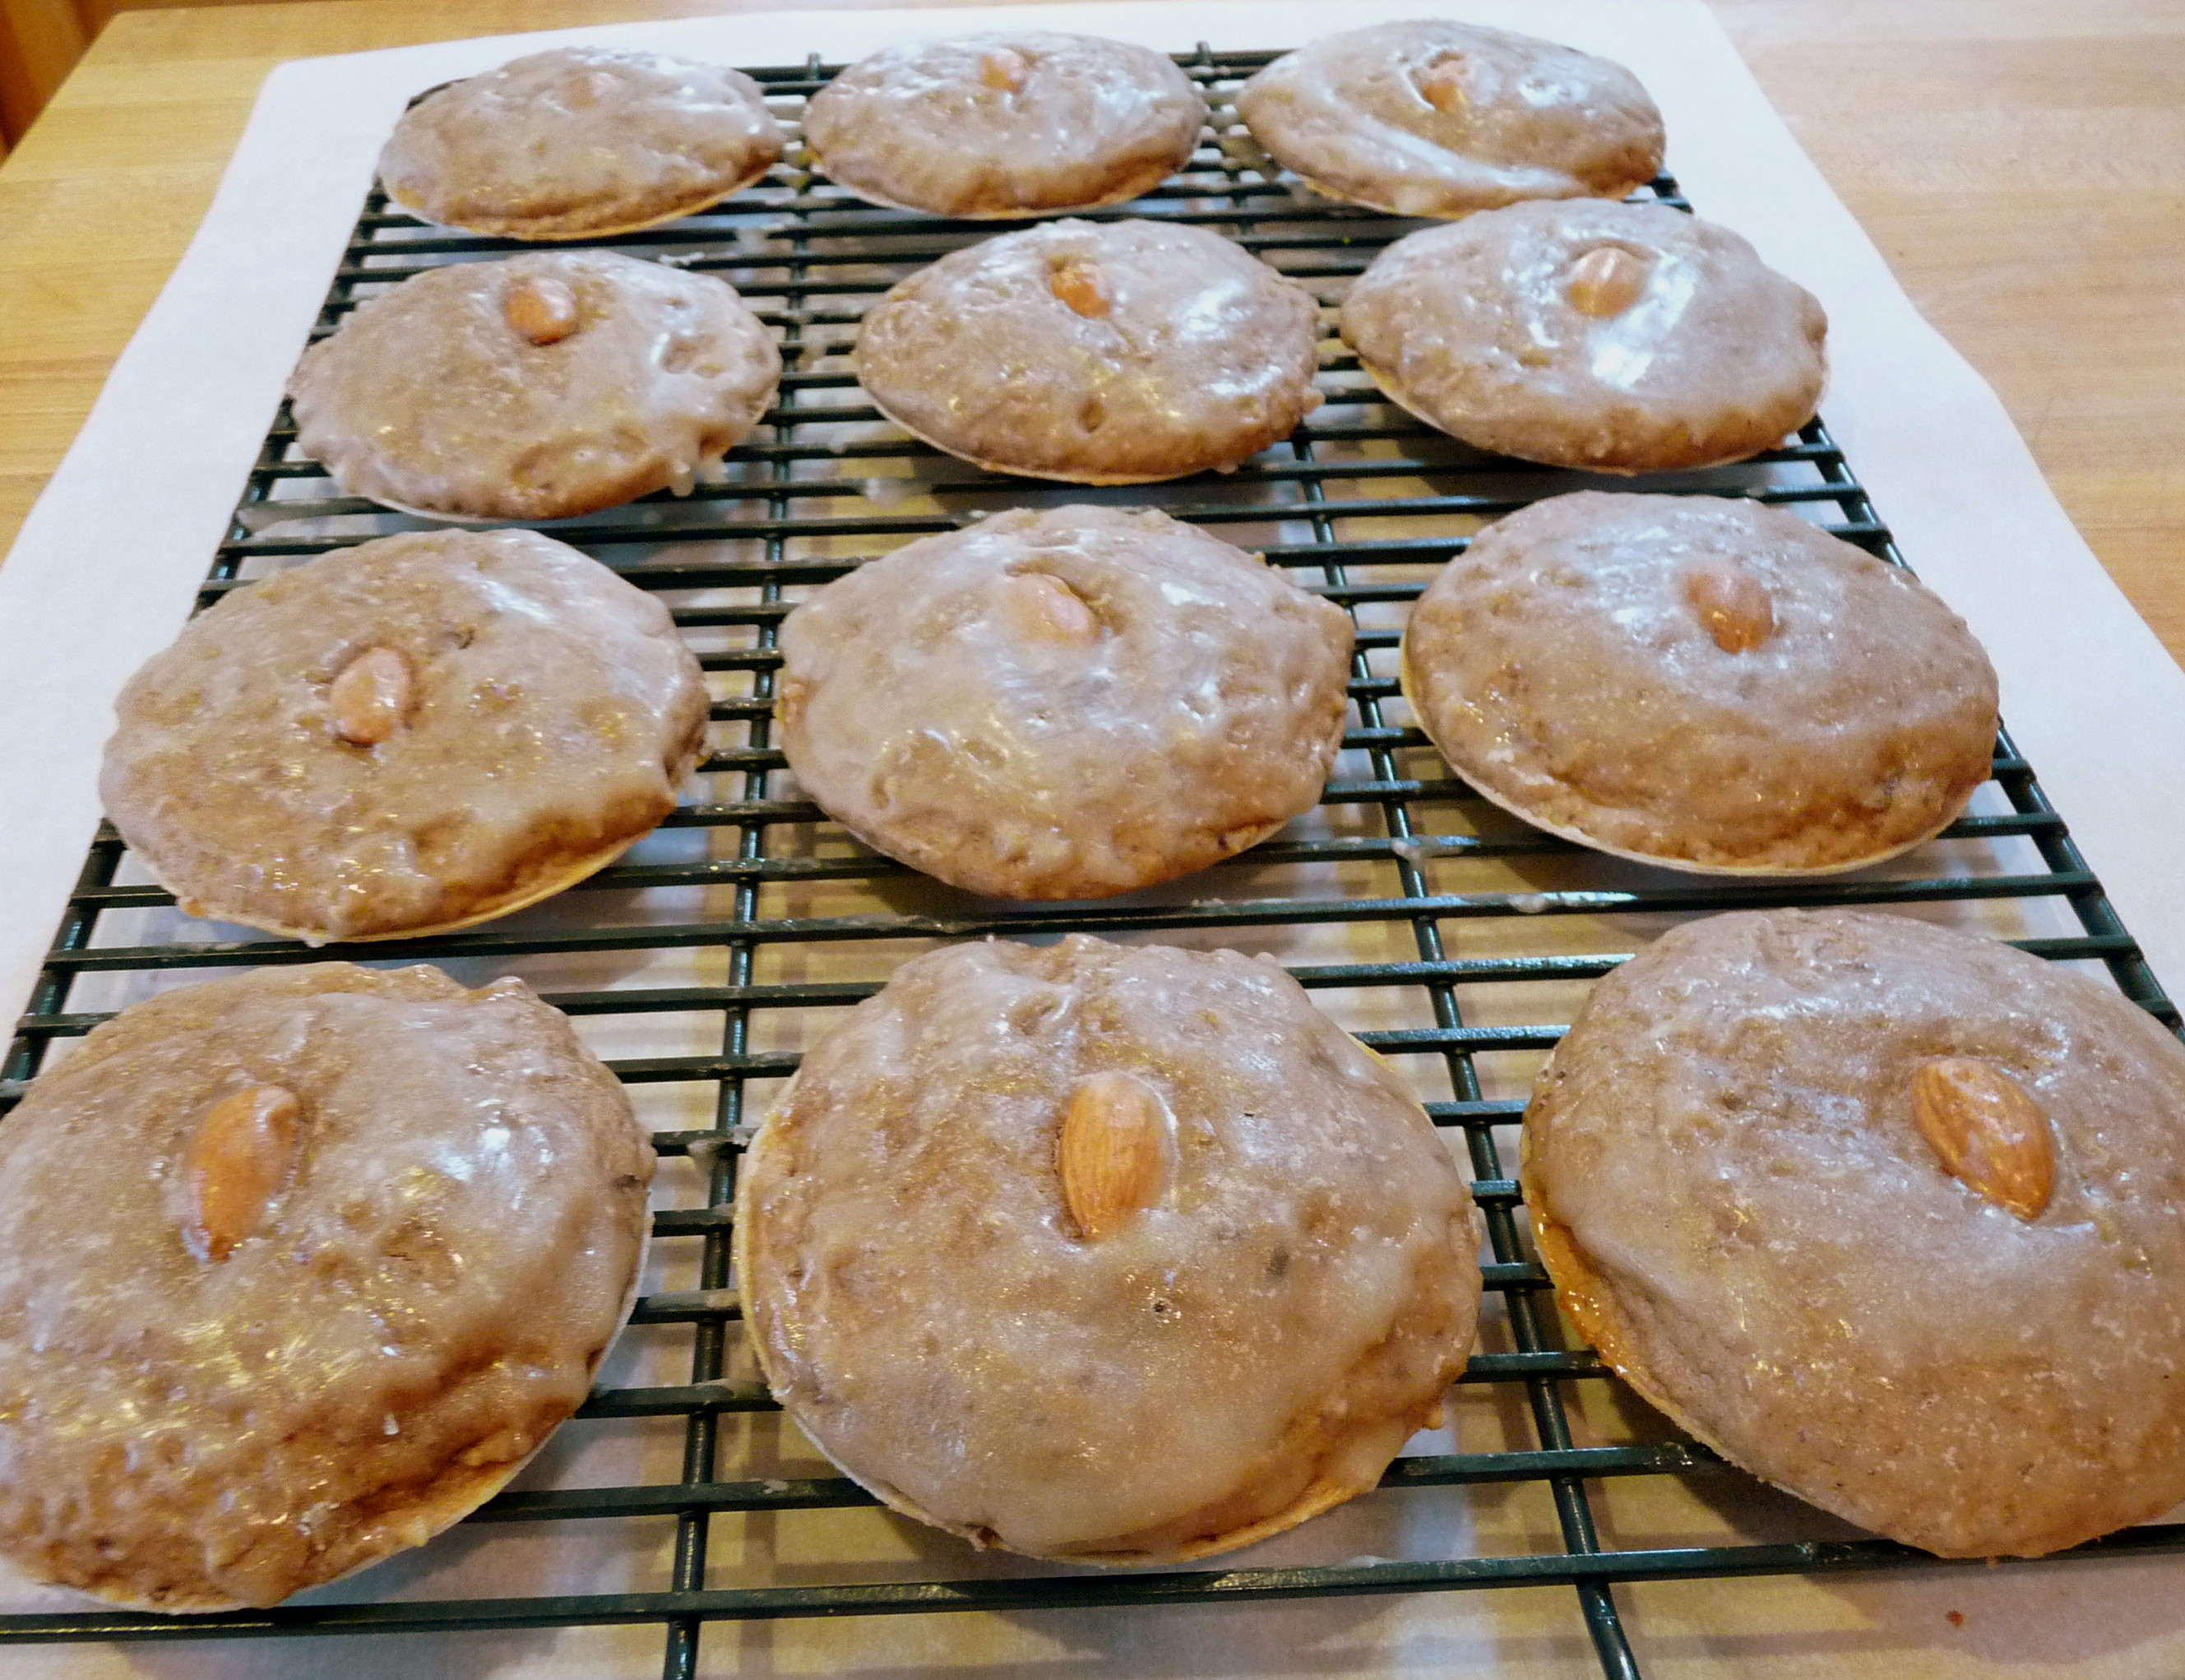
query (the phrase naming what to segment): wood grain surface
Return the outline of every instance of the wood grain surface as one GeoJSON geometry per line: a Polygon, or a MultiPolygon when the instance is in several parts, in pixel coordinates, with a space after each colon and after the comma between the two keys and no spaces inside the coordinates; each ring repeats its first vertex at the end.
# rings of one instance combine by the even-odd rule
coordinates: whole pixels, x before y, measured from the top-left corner
{"type": "MultiPolygon", "coordinates": [[[[1915,304],[1995,386],[2077,527],[2174,656],[2185,656],[2185,0],[1713,0],[1715,8],[1779,111],[1883,252],[1915,304]]],[[[748,9],[783,9],[789,0],[332,0],[124,13],[115,18],[0,170],[0,544],[8,543],[204,213],[266,71],[286,59],[477,35],[748,9]]]]}

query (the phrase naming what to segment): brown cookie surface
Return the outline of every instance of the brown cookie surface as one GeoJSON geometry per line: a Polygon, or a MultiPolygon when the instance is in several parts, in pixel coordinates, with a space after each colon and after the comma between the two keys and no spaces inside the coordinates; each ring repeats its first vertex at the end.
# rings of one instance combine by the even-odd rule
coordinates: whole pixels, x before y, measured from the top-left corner
{"type": "Polygon", "coordinates": [[[814,95],[807,109],[803,132],[829,176],[854,193],[885,205],[966,217],[1013,217],[1092,209],[1138,196],[1185,165],[1206,118],[1204,102],[1190,79],[1165,54],[1136,45],[1047,31],[983,32],[886,48],[849,67],[814,95]]]}
{"type": "Polygon", "coordinates": [[[953,253],[905,279],[865,316],[858,347],[859,382],[884,414],[927,443],[991,470],[1092,484],[1148,482],[1236,464],[1288,434],[1321,400],[1312,384],[1320,327],[1313,296],[1227,239],[1193,226],[1132,220],[1101,224],[1065,219],[1001,236],[953,253]]]}
{"type": "Polygon", "coordinates": [[[800,785],[831,815],[875,848],[970,891],[1015,898],[1062,899],[1111,896],[1203,868],[1253,844],[1316,803],[1340,741],[1352,633],[1348,616],[1251,555],[1156,511],[1080,506],[1000,513],[964,531],[919,540],[833,583],[791,611],[782,629],[781,740],[800,785]]]}
{"type": "Polygon", "coordinates": [[[1956,614],[1911,577],[1785,511],[1749,500],[1584,493],[1549,499],[1490,524],[1434,578],[1414,607],[1402,644],[1404,689],[1427,733],[1452,766],[1488,798],[1536,825],[1617,855],[1702,873],[1797,873],[1858,868],[1906,849],[1946,827],[1989,773],[1997,730],[1997,679],[1983,650],[1956,614]]]}
{"type": "Polygon", "coordinates": [[[782,153],[785,137],[754,81],[736,70],[654,54],[576,46],[533,54],[433,92],[405,113],[382,154],[378,173],[393,202],[433,222],[500,237],[533,240],[580,237],[631,231],[702,209],[759,177],[782,153]]]}
{"type": "Polygon", "coordinates": [[[740,1179],[735,1236],[747,1320],[768,1383],[800,1426],[839,1465],[895,1508],[984,1543],[1079,1562],[1123,1563],[1203,1555],[1264,1538],[1372,1486],[1405,1439],[1433,1415],[1468,1353],[1478,1309],[1478,1225],[1465,1182],[1417,1101],[1389,1069],[1329,1021],[1271,961],[1072,937],[1046,949],[992,942],[955,946],[913,960],[813,1049],[762,1126],[740,1179]],[[1152,1171],[1090,1227],[1065,1183],[1065,1130],[1135,1121],[1152,1171]]]}
{"type": "Polygon", "coordinates": [[[29,1575],[137,1608],[187,1612],[267,1605],[429,1538],[495,1493],[578,1404],[634,1298],[653,1153],[618,1085],[552,1011],[512,979],[470,992],[430,968],[379,972],[331,963],[260,970],[167,992],[126,1010],[41,1076],[0,1131],[0,1550],[29,1575]],[[216,1115],[256,1097],[286,1112],[254,1158],[216,1115]]]}
{"type": "Polygon", "coordinates": [[[555,519],[610,507],[663,488],[688,491],[698,473],[750,433],[774,400],[781,361],[769,332],[724,282],[603,251],[540,253],[433,268],[360,304],[333,333],[306,349],[290,382],[299,449],[323,465],[344,490],[407,511],[467,519],[555,519]]]}
{"type": "Polygon", "coordinates": [[[1661,114],[1638,81],[1618,64],[1528,36],[1442,20],[1395,22],[1322,36],[1259,71],[1237,95],[1238,109],[1260,146],[1312,186],[1338,198],[1404,215],[1454,217],[1529,198],[1620,197],[1659,173],[1664,142],[1661,114]]]}
{"type": "Polygon", "coordinates": [[[388,537],[339,551],[235,591],[192,622],[124,688],[102,771],[101,797],[117,829],[187,910],[321,941],[441,930],[520,907],[596,870],[668,815],[701,748],[708,703],[701,671],[661,604],[578,551],[534,533],[445,531],[388,537]]]}
{"type": "Polygon", "coordinates": [[[1611,472],[1661,471],[1740,460],[1771,447],[1813,416],[1825,381],[1825,314],[1809,293],[1766,265],[1738,234],[1662,205],[1570,201],[1524,203],[1409,235],[1385,250],[1352,287],[1342,308],[1341,333],[1386,393],[1423,421],[1481,449],[1554,465],[1611,472]]]}
{"type": "Polygon", "coordinates": [[[2112,986],[2006,946],[1889,914],[1787,910],[1719,916],[1674,930],[1599,984],[1539,1080],[1523,1123],[1522,1181],[1539,1244],[1567,1312],[1637,1391],[1735,1463],[1849,1521],[1944,1556],[2038,1555],[2160,1514],[2185,1497],[2185,1412],[2175,1375],[2185,1350],[2184,1047],[2112,986]],[[1953,1173],[1929,1136],[1920,1088],[1940,1084],[1971,1095],[1947,1105],[2044,1197],[2036,1213],[2012,1209],[2006,1183],[1984,1194],[1972,1165],[1953,1173]]]}

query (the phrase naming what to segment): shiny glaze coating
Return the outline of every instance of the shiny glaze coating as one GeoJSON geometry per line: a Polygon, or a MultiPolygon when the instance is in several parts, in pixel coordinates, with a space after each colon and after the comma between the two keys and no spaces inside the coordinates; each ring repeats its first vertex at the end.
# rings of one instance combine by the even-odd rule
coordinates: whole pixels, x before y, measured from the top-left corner
{"type": "Polygon", "coordinates": [[[165,993],[126,1010],[40,1078],[0,1131],[0,1550],[27,1574],[140,1608],[188,1612],[264,1605],[422,1542],[489,1497],[575,1407],[634,1299],[654,1158],[619,1086],[554,1012],[513,979],[469,992],[430,968],[384,973],[332,963],[258,970],[165,993]],[[225,1097],[260,1084],[293,1092],[300,1109],[296,1161],[260,1226],[216,1264],[193,1258],[182,1233],[182,1163],[193,1132],[225,1097]]]}
{"type": "Polygon", "coordinates": [[[361,303],[332,334],[306,350],[290,382],[299,449],[323,465],[344,490],[405,509],[474,519],[551,519],[612,506],[664,487],[687,491],[698,471],[747,435],[774,400],[781,361],[769,333],[724,282],[603,251],[539,253],[431,269],[361,303]],[[509,319],[511,292],[538,280],[559,282],[574,293],[579,319],[575,331],[549,343],[535,343],[509,319]]]}
{"type": "Polygon", "coordinates": [[[1390,23],[1321,37],[1259,71],[1238,94],[1238,110],[1262,148],[1311,185],[1336,197],[1399,215],[1450,217],[1529,198],[1622,196],[1660,172],[1664,142],[1661,114],[1635,76],[1615,63],[1522,34],[1439,20],[1390,23]],[[1437,66],[1453,61],[1456,96],[1438,107],[1421,83],[1437,66]]]}
{"type": "Polygon", "coordinates": [[[129,843],[188,910],[321,941],[440,929],[519,907],[597,868],[668,815],[702,746],[707,704],[701,673],[660,603],[576,550],[534,533],[445,531],[397,535],[344,550],[230,593],[134,676],[121,694],[100,780],[106,811],[129,843]],[[327,716],[332,680],[364,650],[395,648],[415,673],[415,696],[405,721],[377,745],[355,746],[336,735],[327,716]]]}
{"type": "Polygon", "coordinates": [[[964,531],[920,539],[830,584],[791,613],[781,629],[780,740],[801,787],[831,815],[875,848],[966,890],[1015,899],[1109,896],[1204,867],[1256,842],[1316,801],[1340,741],[1352,631],[1348,616],[1258,560],[1157,511],[1081,506],[1002,513],[964,531]],[[1009,593],[1030,578],[1059,580],[1094,626],[1084,639],[1058,641],[1019,622],[1009,593]]]}
{"type": "Polygon", "coordinates": [[[1926,839],[1949,823],[1988,774],[1997,733],[1998,681],[1985,653],[1960,619],[1909,575],[1780,510],[1745,500],[1584,493],[1549,499],[1489,525],[1437,576],[1413,608],[1402,650],[1405,689],[1422,724],[1452,766],[1488,798],[1545,829],[1620,855],[1701,872],[1797,872],[1857,868],[1926,839]],[[1760,645],[1732,652],[1710,634],[1684,583],[1697,567],[1726,567],[1758,585],[1774,625],[1760,645]]]}
{"type": "Polygon", "coordinates": [[[865,318],[859,344],[859,379],[886,415],[930,444],[992,470],[1087,483],[1146,483],[1237,463],[1288,434],[1320,399],[1312,385],[1319,334],[1318,307],[1310,294],[1226,239],[1189,226],[1063,220],[997,237],[947,256],[902,281],[865,318]],[[1087,317],[1055,295],[1053,275],[1071,263],[1094,265],[1112,293],[1108,314],[1087,317]]]}
{"type": "Polygon", "coordinates": [[[882,204],[966,217],[1022,216],[1095,208],[1143,193],[1185,165],[1206,120],[1204,102],[1189,77],[1164,54],[1135,45],[1081,36],[1025,31],[973,34],[887,47],[849,67],[813,97],[804,117],[803,131],[827,175],[854,193],[882,204]],[[981,70],[996,52],[1012,53],[1022,85],[997,87],[981,70]]]}
{"type": "Polygon", "coordinates": [[[701,209],[755,180],[783,153],[785,137],[754,81],[739,71],[659,55],[588,47],[563,47],[525,57],[429,93],[403,115],[383,152],[378,170],[391,201],[425,220],[482,233],[531,240],[588,237],[632,230],[701,209]]]}
{"type": "Polygon", "coordinates": [[[1381,254],[1352,287],[1342,309],[1341,333],[1389,396],[1422,419],[1481,449],[1555,465],[1613,472],[1659,471],[1738,460],[1773,446],[1813,415],[1825,381],[1825,314],[1809,293],[1767,266],[1736,233],[1664,206],[1572,201],[1526,203],[1406,236],[1381,254]],[[1620,247],[1646,264],[1646,282],[1631,306],[1607,317],[1584,313],[1568,293],[1573,271],[1590,251],[1620,247]]]}
{"type": "Polygon", "coordinates": [[[753,1342],[776,1398],[828,1455],[893,1507],[983,1543],[1081,1562],[1120,1563],[1199,1556],[1263,1538],[1372,1486],[1407,1437],[1434,1415],[1468,1353],[1478,1314],[1479,1225],[1462,1176],[1402,1080],[1323,1015],[1272,961],[1070,936],[1053,947],[963,944],[915,958],[815,1047],[763,1125],[738,1183],[738,1274],[753,1342]],[[1174,1166],[1158,1202],[1096,1239],[1082,1239],[1065,1207],[1055,1154],[1062,1117],[1086,1076],[1121,1069],[1148,1084],[1173,1121],[1174,1166]]]}
{"type": "Polygon", "coordinates": [[[2185,1047],[2110,985],[1994,942],[1880,913],[1785,910],[1721,916],[1677,929],[1599,984],[1539,1081],[1523,1123],[1523,1187],[1544,1257],[1572,1319],[1640,1393],[1732,1461],[1845,1519],[1944,1556],[2038,1555],[2161,1514],[2185,1498],[2185,1047]],[[1945,1170],[1914,1121],[1914,1071],[1939,1055],[1981,1058],[2014,1078],[2045,1112],[2058,1156],[2054,1198],[2031,1221],[1987,1199],[1945,1170]]]}

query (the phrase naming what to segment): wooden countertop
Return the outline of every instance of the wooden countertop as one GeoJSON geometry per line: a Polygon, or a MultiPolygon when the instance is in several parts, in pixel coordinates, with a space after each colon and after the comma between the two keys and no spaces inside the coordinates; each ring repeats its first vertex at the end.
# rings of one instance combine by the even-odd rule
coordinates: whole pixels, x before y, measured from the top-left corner
{"type": "MultiPolygon", "coordinates": [[[[2175,656],[2185,659],[2185,0],[1712,0],[1759,81],[1836,189],[1873,237],[1917,305],[1996,388],[2077,527],[2175,656]]],[[[198,223],[266,72],[282,59],[467,36],[794,5],[794,0],[299,0],[291,3],[124,13],[110,25],[0,171],[0,544],[8,543],[198,223]]]]}

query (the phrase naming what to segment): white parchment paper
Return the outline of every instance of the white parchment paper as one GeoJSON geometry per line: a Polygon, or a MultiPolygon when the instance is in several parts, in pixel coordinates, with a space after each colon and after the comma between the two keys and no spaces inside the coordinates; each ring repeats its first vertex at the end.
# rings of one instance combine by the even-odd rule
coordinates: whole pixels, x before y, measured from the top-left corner
{"type": "MultiPolygon", "coordinates": [[[[1462,5],[1362,3],[1178,3],[763,14],[467,42],[288,64],[271,77],[213,207],[0,572],[0,1019],[20,1012],[96,823],[95,767],[118,687],[182,622],[310,325],[390,124],[416,91],[567,37],[644,46],[746,65],[852,58],[891,41],[1008,22],[1086,31],[1175,50],[1291,45],[1329,29],[1435,11],[1548,35],[1629,64],[1668,114],[1671,166],[1706,215],[1736,228],[1827,304],[1834,375],[1824,411],[1915,568],[1970,621],[2003,673],[2005,715],[2112,897],[2173,991],[2185,978],[2185,926],[2165,856],[2185,807],[2185,680],[2070,526],[1993,395],[1915,313],[1696,0],[1483,0],[1462,5]]],[[[706,1675],[847,1673],[895,1680],[970,1668],[997,1677],[1447,1675],[1589,1677],[1600,1672],[1567,1588],[1170,1610],[870,1618],[713,1626],[700,1666],[706,1675]]],[[[2126,1560],[1857,1577],[1695,1582],[1618,1589],[1646,1672],[1657,1677],[2024,1676],[2141,1680],[2185,1672],[2185,1564],[2126,1560]]],[[[415,1676],[643,1676],[658,1672],[660,1634],[645,1627],[477,1635],[8,1649],[10,1677],[415,1676]]],[[[467,1528],[322,1595],[431,1599],[660,1588],[673,1524],[663,1521],[467,1528]]],[[[1238,1560],[1260,1566],[1360,1554],[1446,1557],[1554,1546],[1555,1521],[1539,1485],[1366,1500],[1238,1560]]],[[[869,1511],[716,1522],[716,1584],[840,1578],[844,1560],[875,1579],[1014,1571],[869,1511]]],[[[1606,1486],[1599,1501],[1611,1543],[1662,1545],[1813,1534],[1812,1514],[1735,1484],[1640,1478],[1606,1486]]],[[[675,1479],[673,1434],[588,1425],[580,1441],[553,1443],[525,1486],[675,1479]]],[[[1493,1409],[1514,1400],[1467,1387],[1452,1436],[1459,1449],[1500,1443],[1493,1409]]],[[[1573,1398],[1594,1438],[1624,1438],[1632,1426],[1604,1384],[1573,1398]]],[[[70,1610],[82,1601],[0,1576],[0,1609],[70,1610]]],[[[746,1455],[801,1450],[750,1421],[746,1455]]],[[[676,1381],[676,1375],[621,1370],[618,1381],[676,1381]]]]}

